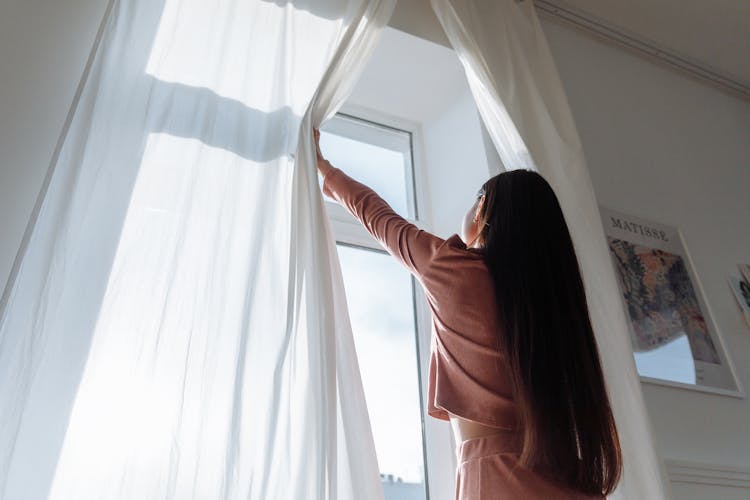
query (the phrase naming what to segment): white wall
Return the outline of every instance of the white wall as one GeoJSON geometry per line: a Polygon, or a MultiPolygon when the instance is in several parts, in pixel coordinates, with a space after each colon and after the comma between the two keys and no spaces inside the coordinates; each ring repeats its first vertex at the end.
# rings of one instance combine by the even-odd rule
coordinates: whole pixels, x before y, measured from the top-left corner
{"type": "MultiPolygon", "coordinates": [[[[750,102],[744,101],[565,26],[543,19],[541,23],[550,43],[578,128],[600,205],[681,228],[708,303],[746,392],[750,389],[750,329],[745,325],[725,279],[728,273],[737,274],[736,262],[750,263],[750,102]]],[[[644,395],[662,458],[747,469],[743,485],[750,488],[750,401],[643,383],[644,395]]],[[[704,498],[706,486],[681,483],[674,489],[679,499],[704,498]]],[[[727,492],[711,490],[715,498],[729,498],[727,492]]],[[[750,489],[739,494],[750,498],[750,489]]]]}
{"type": "Polygon", "coordinates": [[[471,95],[467,87],[461,94],[443,113],[434,120],[423,125],[425,160],[429,170],[427,179],[431,204],[432,231],[445,239],[455,233],[460,233],[462,219],[468,208],[473,205],[476,192],[490,175],[480,124],[480,118],[471,95]]]}
{"type": "Polygon", "coordinates": [[[15,0],[0,3],[0,236],[0,290],[5,286],[12,264],[74,95],[106,6],[107,0],[70,0],[47,2],[15,0]]]}

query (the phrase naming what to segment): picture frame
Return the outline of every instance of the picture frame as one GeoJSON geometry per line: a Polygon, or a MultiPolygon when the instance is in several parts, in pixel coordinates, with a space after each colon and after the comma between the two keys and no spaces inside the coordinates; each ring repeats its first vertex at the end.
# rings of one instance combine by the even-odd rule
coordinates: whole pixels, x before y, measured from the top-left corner
{"type": "Polygon", "coordinates": [[[734,367],[705,296],[703,288],[697,277],[681,231],[675,227],[600,207],[601,216],[608,248],[618,283],[620,297],[628,323],[635,364],[642,382],[701,391],[741,398],[745,397],[734,367]]]}

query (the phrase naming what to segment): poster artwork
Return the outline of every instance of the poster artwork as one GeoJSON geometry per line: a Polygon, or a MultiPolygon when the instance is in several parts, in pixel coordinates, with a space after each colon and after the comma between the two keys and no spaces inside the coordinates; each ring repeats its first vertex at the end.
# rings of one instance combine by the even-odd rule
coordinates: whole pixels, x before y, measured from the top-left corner
{"type": "Polygon", "coordinates": [[[602,220],[630,331],[632,347],[638,373],[648,381],[662,381],[687,387],[699,387],[706,390],[736,395],[741,393],[715,326],[708,316],[708,308],[699,288],[680,234],[676,228],[601,208],[602,220]]]}
{"type": "Polygon", "coordinates": [[[609,248],[615,259],[617,269],[624,288],[623,293],[633,333],[633,350],[639,352],[648,351],[665,344],[684,334],[687,336],[694,359],[719,365],[720,360],[707,328],[706,321],[699,305],[696,293],[690,280],[684,261],[680,256],[658,249],[636,244],[616,238],[608,237],[609,248]]]}

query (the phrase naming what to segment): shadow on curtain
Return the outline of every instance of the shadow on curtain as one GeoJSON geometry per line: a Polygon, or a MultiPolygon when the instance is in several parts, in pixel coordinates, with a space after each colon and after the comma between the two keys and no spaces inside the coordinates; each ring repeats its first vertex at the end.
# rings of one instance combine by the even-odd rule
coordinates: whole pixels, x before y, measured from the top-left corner
{"type": "Polygon", "coordinates": [[[0,425],[0,493],[2,498],[273,498],[351,496],[362,486],[361,498],[381,498],[377,467],[345,309],[340,273],[316,278],[315,258],[337,266],[336,256],[319,252],[328,227],[296,198],[313,184],[314,158],[293,158],[300,137],[311,138],[310,122],[299,131],[311,100],[317,104],[317,123],[333,112],[353,83],[342,77],[335,61],[361,66],[392,9],[394,1],[223,2],[114,0],[107,9],[99,46],[93,52],[81,92],[60,143],[0,307],[0,396],[4,409],[0,425]],[[342,409],[343,396],[352,403],[342,409]]]}

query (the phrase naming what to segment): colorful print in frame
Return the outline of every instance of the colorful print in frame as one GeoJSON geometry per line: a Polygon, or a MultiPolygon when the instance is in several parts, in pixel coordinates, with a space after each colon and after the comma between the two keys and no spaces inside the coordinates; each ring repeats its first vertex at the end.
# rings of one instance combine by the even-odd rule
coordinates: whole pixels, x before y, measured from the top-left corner
{"type": "Polygon", "coordinates": [[[601,214],[610,255],[614,266],[630,330],[634,359],[639,374],[644,381],[704,390],[743,397],[732,367],[699,287],[681,236],[676,228],[602,208],[601,214]]]}

